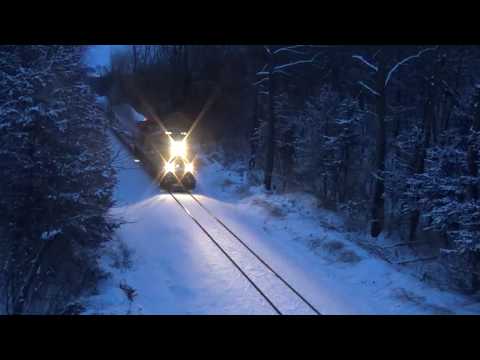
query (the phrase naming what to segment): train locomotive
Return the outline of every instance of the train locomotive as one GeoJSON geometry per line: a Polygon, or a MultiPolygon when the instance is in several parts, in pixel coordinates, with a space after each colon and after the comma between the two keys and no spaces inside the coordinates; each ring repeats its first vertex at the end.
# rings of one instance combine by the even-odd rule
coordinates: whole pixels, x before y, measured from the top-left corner
{"type": "Polygon", "coordinates": [[[134,150],[137,158],[141,159],[144,163],[155,176],[160,186],[170,191],[175,189],[182,190],[191,190],[195,188],[196,184],[194,163],[191,149],[188,145],[186,127],[177,122],[167,130],[157,122],[151,119],[147,119],[137,125],[137,134],[134,145],[134,150]]]}

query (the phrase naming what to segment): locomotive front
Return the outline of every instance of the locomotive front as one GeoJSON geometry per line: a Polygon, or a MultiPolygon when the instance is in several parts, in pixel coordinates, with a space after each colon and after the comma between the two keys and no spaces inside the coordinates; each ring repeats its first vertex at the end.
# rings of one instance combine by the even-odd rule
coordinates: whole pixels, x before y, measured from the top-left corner
{"type": "Polygon", "coordinates": [[[146,118],[142,123],[138,124],[138,130],[135,143],[135,152],[155,174],[160,186],[169,190],[176,188],[183,190],[192,190],[195,186],[196,182],[194,174],[195,170],[192,152],[187,142],[188,135],[185,130],[189,124],[185,121],[186,117],[174,114],[164,124],[151,118],[146,118]]]}
{"type": "Polygon", "coordinates": [[[168,157],[164,157],[163,162],[164,162],[162,178],[161,179],[161,186],[170,189],[177,186],[183,187],[189,190],[193,189],[196,183],[194,175],[194,164],[187,141],[187,132],[180,132],[166,131],[164,135],[168,136],[169,148],[169,152],[168,157]]]}

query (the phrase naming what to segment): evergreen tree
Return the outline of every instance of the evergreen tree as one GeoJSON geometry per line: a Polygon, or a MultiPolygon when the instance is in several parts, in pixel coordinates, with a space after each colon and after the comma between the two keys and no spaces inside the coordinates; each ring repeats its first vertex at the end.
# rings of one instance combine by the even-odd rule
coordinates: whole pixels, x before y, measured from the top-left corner
{"type": "Polygon", "coordinates": [[[108,218],[107,211],[111,207],[114,173],[111,166],[105,118],[95,104],[95,98],[86,82],[85,69],[82,64],[83,48],[78,46],[37,46],[1,46],[0,51],[0,97],[2,104],[0,123],[0,163],[2,175],[0,183],[2,217],[0,226],[4,234],[1,240],[5,308],[7,313],[59,313],[70,302],[93,286],[99,274],[96,251],[100,244],[111,237],[116,222],[108,218]]]}

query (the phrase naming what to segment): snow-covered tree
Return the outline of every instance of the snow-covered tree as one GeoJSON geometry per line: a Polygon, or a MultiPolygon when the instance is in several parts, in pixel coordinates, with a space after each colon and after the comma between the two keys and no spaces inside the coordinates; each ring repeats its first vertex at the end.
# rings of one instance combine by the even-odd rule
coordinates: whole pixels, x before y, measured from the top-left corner
{"type": "Polygon", "coordinates": [[[371,61],[360,55],[354,55],[353,58],[361,62],[368,70],[374,74],[372,84],[361,81],[357,82],[368,92],[375,97],[375,112],[377,120],[377,129],[375,157],[375,169],[374,173],[375,181],[375,185],[371,210],[371,236],[376,237],[381,233],[384,227],[385,189],[385,166],[387,137],[386,134],[386,119],[388,106],[387,99],[387,88],[393,77],[399,70],[402,66],[419,57],[426,52],[437,49],[431,47],[423,49],[412,55],[403,58],[399,61],[392,64],[388,61],[388,58],[383,49],[378,50],[375,55],[376,57],[376,62],[371,61]]]}
{"type": "Polygon", "coordinates": [[[365,159],[356,155],[358,147],[361,143],[360,136],[360,127],[365,114],[359,109],[357,101],[349,97],[341,99],[338,93],[334,91],[328,86],[324,86],[317,95],[308,99],[304,111],[301,112],[297,126],[299,134],[296,143],[296,169],[297,177],[312,185],[313,190],[325,204],[335,207],[339,204],[345,204],[349,200],[353,200],[353,195],[359,183],[355,181],[363,176],[351,172],[365,159]]]}
{"type": "Polygon", "coordinates": [[[0,183],[2,217],[0,226],[4,234],[1,243],[5,311],[9,313],[57,313],[63,311],[66,305],[94,284],[98,275],[96,251],[101,243],[109,239],[116,224],[106,213],[112,204],[112,191],[114,183],[114,173],[111,166],[105,119],[95,104],[95,98],[85,81],[85,70],[82,64],[83,48],[79,46],[37,46],[0,46],[0,99],[2,104],[0,112],[0,163],[2,175],[0,183]]]}
{"type": "Polygon", "coordinates": [[[271,191],[272,178],[274,166],[276,136],[275,131],[276,131],[277,115],[275,111],[275,105],[276,97],[280,94],[278,90],[278,77],[281,75],[286,76],[290,76],[290,70],[304,64],[313,64],[316,60],[320,53],[317,53],[309,58],[305,58],[309,53],[312,46],[299,45],[280,47],[275,48],[268,46],[264,46],[267,56],[267,61],[262,70],[256,74],[263,77],[254,84],[259,85],[266,82],[266,91],[268,95],[268,120],[266,123],[266,149],[265,160],[264,183],[266,189],[271,191]],[[298,57],[299,55],[304,58],[292,60],[292,55],[298,57]],[[282,59],[285,53],[288,56],[287,61],[282,59]]]}

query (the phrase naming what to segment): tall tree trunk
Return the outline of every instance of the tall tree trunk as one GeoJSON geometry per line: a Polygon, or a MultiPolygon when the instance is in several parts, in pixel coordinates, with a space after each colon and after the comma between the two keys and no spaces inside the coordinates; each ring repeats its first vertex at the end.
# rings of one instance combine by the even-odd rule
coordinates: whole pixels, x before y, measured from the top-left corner
{"type": "Polygon", "coordinates": [[[378,126],[376,149],[376,153],[375,170],[376,174],[375,181],[374,194],[371,213],[372,218],[371,231],[371,236],[376,237],[381,233],[384,227],[384,192],[385,188],[384,181],[385,162],[386,150],[386,126],[385,122],[386,110],[386,91],[385,87],[386,71],[384,59],[380,59],[377,73],[376,86],[376,90],[379,94],[376,98],[376,111],[378,126]]]}
{"type": "Polygon", "coordinates": [[[191,81],[191,74],[189,70],[190,69],[189,64],[189,49],[186,45],[183,50],[184,54],[183,55],[183,70],[184,74],[183,89],[182,98],[183,96],[183,104],[187,103],[187,99],[190,91],[191,81]]]}
{"type": "MultiPolygon", "coordinates": [[[[471,136],[467,154],[467,159],[469,175],[474,178],[478,178],[478,168],[477,164],[478,158],[478,150],[476,142],[476,138],[477,134],[480,130],[480,88],[476,88],[475,105],[475,111],[474,118],[472,126],[473,133],[471,136]]],[[[470,184],[470,197],[475,200],[478,200],[479,196],[479,190],[477,184],[470,184]]]]}
{"type": "Polygon", "coordinates": [[[266,190],[271,190],[272,177],[274,164],[275,140],[275,124],[276,120],[274,108],[275,89],[273,69],[274,69],[273,59],[271,59],[269,67],[269,82],[268,80],[269,88],[269,118],[267,132],[267,146],[265,171],[264,184],[266,190]]]}
{"type": "Polygon", "coordinates": [[[138,55],[137,46],[135,45],[132,46],[133,58],[133,73],[135,74],[137,69],[138,55]]]}
{"type": "Polygon", "coordinates": [[[348,182],[349,176],[349,172],[350,152],[349,145],[347,144],[344,151],[344,160],[342,166],[343,180],[340,186],[342,187],[341,190],[340,202],[342,203],[349,199],[349,180],[348,182]]]}
{"type": "Polygon", "coordinates": [[[259,112],[258,95],[257,90],[258,89],[254,88],[254,97],[252,117],[252,121],[249,136],[250,150],[249,169],[252,170],[255,168],[257,152],[257,144],[258,146],[257,140],[255,137],[255,132],[258,126],[259,120],[259,112]]]}
{"type": "MultiPolygon", "coordinates": [[[[425,161],[428,147],[430,146],[430,139],[435,120],[434,97],[435,87],[434,83],[435,77],[427,82],[427,98],[425,103],[423,131],[423,142],[418,147],[415,155],[414,166],[414,174],[422,174],[425,170],[425,161]]],[[[420,211],[417,207],[412,213],[410,217],[409,234],[409,241],[415,241],[417,229],[420,217],[420,211]]]]}

